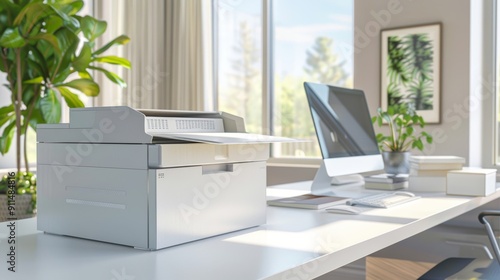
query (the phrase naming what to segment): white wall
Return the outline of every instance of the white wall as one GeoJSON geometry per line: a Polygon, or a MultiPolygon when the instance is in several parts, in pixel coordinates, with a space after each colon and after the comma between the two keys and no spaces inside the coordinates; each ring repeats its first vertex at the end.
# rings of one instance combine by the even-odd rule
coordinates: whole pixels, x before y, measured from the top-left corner
{"type": "Polygon", "coordinates": [[[367,95],[370,110],[373,116],[380,105],[380,29],[384,29],[440,22],[442,26],[441,97],[441,123],[426,126],[426,130],[434,135],[434,144],[424,150],[427,155],[455,155],[469,158],[469,92],[470,12],[470,0],[464,0],[355,0],[354,12],[355,38],[354,71],[354,87],[364,90],[367,95]]]}

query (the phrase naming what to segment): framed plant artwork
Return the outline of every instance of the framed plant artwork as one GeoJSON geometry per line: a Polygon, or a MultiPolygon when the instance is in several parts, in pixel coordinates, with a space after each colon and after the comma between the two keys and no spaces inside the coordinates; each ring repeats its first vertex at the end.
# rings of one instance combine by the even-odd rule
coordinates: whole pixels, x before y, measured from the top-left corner
{"type": "Polygon", "coordinates": [[[433,24],[392,29],[381,30],[381,108],[385,111],[389,105],[403,103],[408,103],[415,107],[419,115],[423,117],[426,123],[440,123],[440,82],[441,40],[441,23],[433,24]]]}

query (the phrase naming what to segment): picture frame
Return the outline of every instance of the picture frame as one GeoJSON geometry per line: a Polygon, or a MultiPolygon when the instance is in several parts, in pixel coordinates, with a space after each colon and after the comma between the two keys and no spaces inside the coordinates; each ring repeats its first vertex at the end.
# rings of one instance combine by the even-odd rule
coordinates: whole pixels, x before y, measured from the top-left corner
{"type": "Polygon", "coordinates": [[[381,107],[385,112],[389,105],[403,103],[413,104],[418,114],[423,117],[426,123],[440,123],[441,79],[441,23],[430,24],[381,30],[381,107]]]}

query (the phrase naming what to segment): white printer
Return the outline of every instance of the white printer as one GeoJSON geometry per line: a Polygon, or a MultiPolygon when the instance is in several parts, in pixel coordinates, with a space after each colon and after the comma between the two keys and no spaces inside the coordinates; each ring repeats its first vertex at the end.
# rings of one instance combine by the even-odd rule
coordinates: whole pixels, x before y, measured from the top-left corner
{"type": "Polygon", "coordinates": [[[96,240],[153,250],[264,224],[266,215],[266,163],[269,153],[269,142],[288,141],[292,139],[249,134],[245,133],[243,118],[221,112],[205,112],[150,110],[135,110],[126,106],[70,109],[70,123],[39,125],[37,129],[38,229],[44,232],[96,240]]]}

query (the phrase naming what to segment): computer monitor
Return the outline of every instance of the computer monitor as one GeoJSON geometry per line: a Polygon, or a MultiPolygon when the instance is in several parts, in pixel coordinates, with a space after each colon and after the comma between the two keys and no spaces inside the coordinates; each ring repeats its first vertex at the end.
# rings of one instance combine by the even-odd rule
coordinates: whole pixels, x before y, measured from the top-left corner
{"type": "Polygon", "coordinates": [[[385,167],[378,147],[365,96],[362,90],[341,88],[329,85],[305,82],[304,86],[322,155],[324,160],[314,179],[311,189],[312,194],[328,194],[333,195],[332,185],[355,184],[363,184],[363,177],[358,173],[381,170],[385,167]]]}

